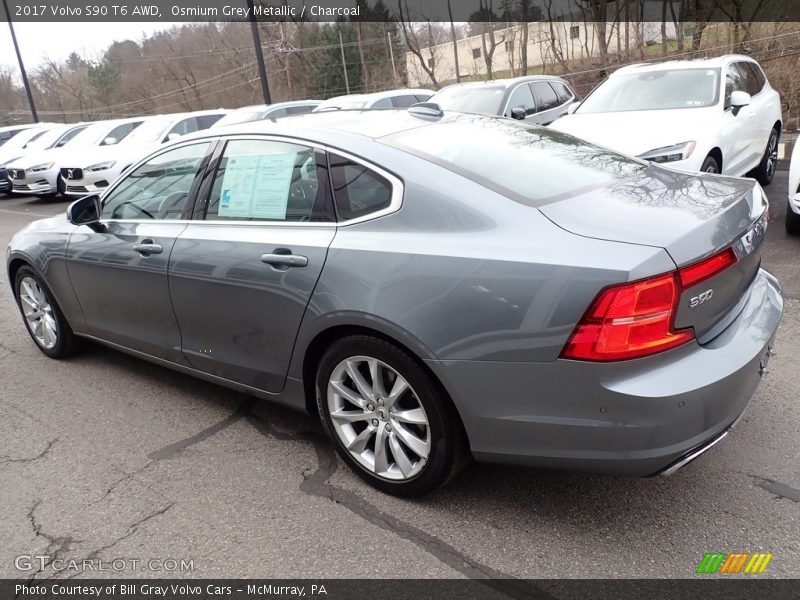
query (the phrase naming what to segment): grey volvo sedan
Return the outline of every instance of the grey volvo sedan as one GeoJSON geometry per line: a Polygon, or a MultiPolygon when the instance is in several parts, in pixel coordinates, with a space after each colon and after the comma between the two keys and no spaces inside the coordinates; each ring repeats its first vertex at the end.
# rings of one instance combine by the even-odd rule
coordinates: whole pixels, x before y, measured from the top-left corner
{"type": "Polygon", "coordinates": [[[12,237],[6,263],[17,303],[33,341],[48,357],[65,358],[86,338],[227,387],[318,414],[343,459],[364,479],[387,493],[410,496],[429,492],[453,477],[469,458],[635,476],[672,472],[718,442],[743,413],[766,366],[783,305],[779,283],[760,267],[760,249],[767,222],[767,200],[753,180],[678,173],[588,144],[570,135],[502,118],[441,112],[432,105],[401,111],[321,113],[278,123],[260,122],[194,134],[141,160],[103,194],[75,201],[64,216],[34,222],[12,237]]]}

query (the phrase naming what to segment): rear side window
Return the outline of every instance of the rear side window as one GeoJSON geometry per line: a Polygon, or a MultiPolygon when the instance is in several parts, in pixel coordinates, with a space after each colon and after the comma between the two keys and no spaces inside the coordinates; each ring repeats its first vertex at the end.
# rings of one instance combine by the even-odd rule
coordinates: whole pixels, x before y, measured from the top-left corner
{"type": "Polygon", "coordinates": [[[736,63],[744,78],[746,83],[746,91],[752,96],[758,94],[761,90],[763,86],[763,80],[759,81],[752,64],[747,62],[736,63]]]}
{"type": "Polygon", "coordinates": [[[561,103],[552,87],[547,82],[541,81],[532,83],[534,95],[536,99],[538,112],[549,110],[556,107],[561,103]]]}
{"type": "Polygon", "coordinates": [[[519,121],[465,115],[459,119],[417,128],[384,138],[387,143],[448,169],[508,197],[527,204],[540,204],[565,194],[575,194],[630,178],[648,167],[639,161],[589,144],[570,135],[546,128],[531,127],[519,121]]]}
{"type": "Polygon", "coordinates": [[[319,157],[313,148],[289,143],[261,140],[234,140],[227,143],[216,173],[205,216],[206,220],[221,221],[257,221],[304,222],[325,220],[321,217],[326,195],[319,184],[320,178],[317,163],[324,162],[324,154],[319,157]]]}
{"type": "Polygon", "coordinates": [[[558,96],[559,104],[562,104],[568,101],[572,98],[572,94],[568,90],[564,84],[557,82],[551,82],[550,84],[558,96]]]}
{"type": "Polygon", "coordinates": [[[348,220],[362,217],[389,207],[391,203],[392,191],[392,185],[386,178],[366,167],[347,158],[333,154],[329,155],[331,176],[337,213],[339,220],[348,220]]]}
{"type": "Polygon", "coordinates": [[[758,83],[759,89],[763,89],[763,88],[766,83],[766,78],[761,68],[758,64],[754,63],[747,63],[753,71],[755,76],[758,83]]]}

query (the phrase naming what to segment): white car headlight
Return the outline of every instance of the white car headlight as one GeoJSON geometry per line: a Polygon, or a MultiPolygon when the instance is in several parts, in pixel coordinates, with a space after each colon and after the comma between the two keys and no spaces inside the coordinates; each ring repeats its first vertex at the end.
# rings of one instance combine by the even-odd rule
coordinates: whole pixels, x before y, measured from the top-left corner
{"type": "Polygon", "coordinates": [[[696,141],[688,141],[675,145],[654,149],[639,155],[638,158],[658,163],[663,163],[684,160],[690,157],[696,145],[696,141]]]}
{"type": "Polygon", "coordinates": [[[99,163],[89,166],[85,170],[89,172],[95,172],[107,170],[111,168],[116,164],[115,161],[108,161],[99,163]]]}
{"type": "Polygon", "coordinates": [[[50,162],[51,163],[45,163],[34,166],[27,169],[26,168],[26,172],[31,173],[35,173],[44,171],[48,170],[53,167],[54,163],[50,162]]]}

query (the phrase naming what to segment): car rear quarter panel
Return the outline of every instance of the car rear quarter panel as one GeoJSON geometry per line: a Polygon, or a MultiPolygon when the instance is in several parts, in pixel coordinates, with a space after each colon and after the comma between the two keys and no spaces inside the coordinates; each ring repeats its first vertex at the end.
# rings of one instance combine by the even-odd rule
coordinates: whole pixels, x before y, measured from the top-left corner
{"type": "Polygon", "coordinates": [[[550,223],[538,210],[506,198],[456,174],[401,151],[388,149],[380,164],[389,166],[404,182],[404,203],[398,212],[371,221],[340,227],[331,245],[327,261],[308,308],[301,330],[290,376],[301,377],[304,350],[316,335],[333,325],[350,324],[376,328],[410,347],[423,359],[544,362],[555,361],[575,325],[599,290],[608,284],[644,277],[676,268],[664,249],[591,239],[571,234],[550,223]]]}

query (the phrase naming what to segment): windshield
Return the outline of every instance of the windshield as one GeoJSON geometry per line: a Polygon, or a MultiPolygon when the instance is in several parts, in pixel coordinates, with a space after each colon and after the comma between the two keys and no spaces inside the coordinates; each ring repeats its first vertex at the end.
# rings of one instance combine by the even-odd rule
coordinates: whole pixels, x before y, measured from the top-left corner
{"type": "Polygon", "coordinates": [[[317,112],[337,110],[355,109],[359,109],[364,107],[368,99],[362,95],[354,96],[335,97],[327,100],[318,105],[312,112],[317,112]]]}
{"type": "Polygon", "coordinates": [[[257,107],[249,107],[236,110],[223,117],[213,125],[214,128],[223,126],[249,122],[258,120],[266,110],[266,106],[259,106],[257,107]]]}
{"type": "Polygon", "coordinates": [[[402,149],[418,155],[511,198],[527,204],[539,204],[556,196],[572,194],[630,177],[647,167],[640,162],[608,150],[591,145],[567,134],[540,127],[532,127],[514,121],[492,117],[464,116],[454,120],[414,129],[389,137],[391,143],[402,149]]]}
{"type": "Polygon", "coordinates": [[[25,147],[26,150],[44,150],[49,148],[55,144],[68,130],[68,128],[61,126],[46,131],[39,136],[27,143],[25,147]]]}
{"type": "MultiPolygon", "coordinates": [[[[54,129],[30,128],[22,131],[17,134],[5,143],[2,148],[4,152],[16,149],[20,149],[40,138],[54,129]]],[[[59,132],[63,132],[63,128],[57,126],[55,130],[59,132]]]]}
{"type": "Polygon", "coordinates": [[[651,71],[613,76],[598,86],[584,101],[575,112],[580,113],[591,113],[692,108],[700,108],[714,105],[718,102],[720,69],[709,69],[689,68],[651,71]]]}
{"type": "Polygon", "coordinates": [[[451,86],[436,93],[429,101],[437,104],[444,110],[484,114],[500,114],[502,101],[505,94],[505,87],[451,86]]]}
{"type": "Polygon", "coordinates": [[[165,130],[175,120],[171,118],[150,118],[139,126],[131,133],[124,138],[120,143],[134,145],[138,144],[142,145],[160,142],[165,134],[165,130]]]}

